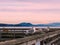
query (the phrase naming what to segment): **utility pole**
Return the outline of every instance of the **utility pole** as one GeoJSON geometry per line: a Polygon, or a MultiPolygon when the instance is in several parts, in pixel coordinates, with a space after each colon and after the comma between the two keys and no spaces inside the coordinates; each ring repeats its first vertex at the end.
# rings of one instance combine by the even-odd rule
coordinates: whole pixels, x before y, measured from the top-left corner
{"type": "Polygon", "coordinates": [[[2,33],[0,29],[0,41],[1,39],[1,33],[2,33]]]}
{"type": "Polygon", "coordinates": [[[14,40],[15,38],[15,28],[14,30],[14,40]]]}

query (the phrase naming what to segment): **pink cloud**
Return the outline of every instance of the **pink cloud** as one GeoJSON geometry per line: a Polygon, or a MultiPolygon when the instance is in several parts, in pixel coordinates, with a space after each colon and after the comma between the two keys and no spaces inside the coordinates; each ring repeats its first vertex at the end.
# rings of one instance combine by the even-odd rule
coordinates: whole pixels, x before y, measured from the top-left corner
{"type": "Polygon", "coordinates": [[[13,23],[26,22],[39,23],[46,23],[51,22],[60,21],[60,5],[59,7],[60,3],[55,4],[57,3],[39,3],[25,2],[6,2],[2,3],[4,2],[0,3],[0,23],[3,23],[1,22],[6,23],[13,23]]]}

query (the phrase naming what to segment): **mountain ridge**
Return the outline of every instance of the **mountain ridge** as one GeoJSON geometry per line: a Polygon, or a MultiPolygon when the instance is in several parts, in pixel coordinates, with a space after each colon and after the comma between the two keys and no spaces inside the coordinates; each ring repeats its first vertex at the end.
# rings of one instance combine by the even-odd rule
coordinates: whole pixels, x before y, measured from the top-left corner
{"type": "Polygon", "coordinates": [[[60,22],[55,23],[43,24],[35,24],[24,22],[17,24],[10,24],[0,23],[0,27],[3,26],[60,26],[60,22]]]}

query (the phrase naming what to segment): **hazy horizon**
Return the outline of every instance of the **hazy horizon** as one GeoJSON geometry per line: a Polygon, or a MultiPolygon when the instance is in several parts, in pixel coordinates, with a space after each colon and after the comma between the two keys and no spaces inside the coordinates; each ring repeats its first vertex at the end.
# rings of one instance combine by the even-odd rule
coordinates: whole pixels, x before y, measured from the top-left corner
{"type": "Polygon", "coordinates": [[[55,22],[60,22],[60,0],[0,0],[0,23],[5,23],[12,24],[16,24],[22,22],[29,22],[34,24],[38,24],[43,23],[41,24],[45,23],[43,24],[55,22]]]}

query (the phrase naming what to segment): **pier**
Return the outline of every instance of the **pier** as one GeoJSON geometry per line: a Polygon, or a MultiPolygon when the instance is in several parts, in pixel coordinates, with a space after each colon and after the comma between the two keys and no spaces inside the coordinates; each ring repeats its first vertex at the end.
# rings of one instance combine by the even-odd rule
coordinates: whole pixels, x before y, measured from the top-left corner
{"type": "Polygon", "coordinates": [[[0,42],[0,45],[53,45],[54,43],[55,42],[60,39],[60,30],[58,31],[57,31],[46,33],[40,34],[29,36],[22,38],[15,39],[2,42],[0,42]]]}

